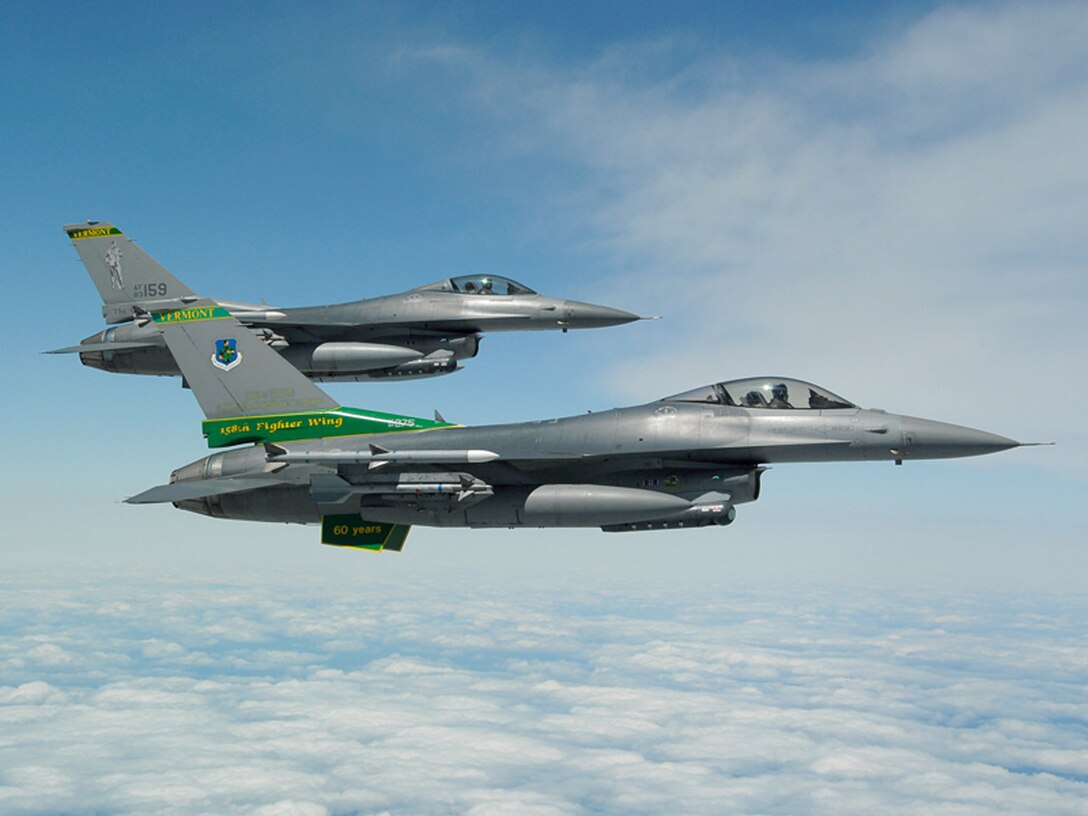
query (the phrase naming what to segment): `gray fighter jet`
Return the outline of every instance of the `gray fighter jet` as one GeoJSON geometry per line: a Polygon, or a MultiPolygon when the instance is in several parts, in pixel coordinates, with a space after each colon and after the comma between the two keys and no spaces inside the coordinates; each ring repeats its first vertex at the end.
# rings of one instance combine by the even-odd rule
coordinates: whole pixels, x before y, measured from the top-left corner
{"type": "Polygon", "coordinates": [[[207,417],[202,428],[211,448],[247,444],[243,448],[218,452],[176,470],[168,483],[126,500],[134,504],[172,502],[176,507],[218,518],[322,524],[322,543],[363,548],[401,550],[410,525],[462,527],[599,527],[607,531],[629,531],[731,524],[737,505],[757,500],[766,464],[784,462],[904,460],[971,456],[1004,450],[1021,444],[1008,438],[960,426],[863,409],[819,386],[793,379],[766,377],[717,383],[635,407],[545,421],[471,428],[433,420],[342,407],[297,371],[216,303],[207,300],[185,308],[153,313],[151,325],[161,333],[207,417]]]}
{"type": "MultiPolygon", "coordinates": [[[[454,277],[398,294],[341,304],[296,308],[278,308],[253,304],[217,301],[307,376],[320,381],[350,381],[432,376],[456,372],[460,361],[477,355],[482,332],[561,330],[614,326],[641,319],[636,315],[614,308],[544,296],[506,277],[480,274],[454,277]]],[[[113,326],[84,339],[80,345],[55,350],[48,353],[78,353],[84,365],[112,372],[174,376],[180,373],[150,317],[152,312],[183,307],[202,299],[111,224],[92,221],[64,226],[103,300],[103,317],[113,326]]]]}

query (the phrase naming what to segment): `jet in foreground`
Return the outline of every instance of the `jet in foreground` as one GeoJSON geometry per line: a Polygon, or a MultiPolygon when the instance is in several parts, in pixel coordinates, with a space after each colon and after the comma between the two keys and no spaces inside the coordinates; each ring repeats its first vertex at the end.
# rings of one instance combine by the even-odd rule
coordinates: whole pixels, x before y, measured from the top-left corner
{"type": "Polygon", "coordinates": [[[731,524],[737,505],[757,500],[766,464],[784,462],[903,460],[972,456],[1014,448],[1020,442],[964,427],[861,408],[814,384],[778,377],[720,382],[639,406],[552,420],[472,428],[434,420],[342,407],[280,357],[216,303],[207,301],[185,308],[154,313],[153,319],[206,415],[203,429],[210,447],[247,446],[216,453],[173,471],[170,482],[126,500],[133,504],[172,502],[176,507],[218,518],[322,524],[322,543],[371,549],[401,550],[410,525],[449,527],[599,527],[606,531],[629,531],[731,524]]]}
{"type": "MultiPolygon", "coordinates": [[[[610,307],[548,297],[510,279],[493,275],[465,275],[422,286],[400,294],[340,304],[297,308],[277,308],[261,305],[217,301],[307,376],[320,381],[350,381],[429,376],[451,373],[459,369],[458,361],[476,356],[482,332],[583,329],[613,326],[641,319],[636,315],[610,307]]],[[[84,365],[112,372],[174,376],[180,373],[150,316],[154,312],[183,307],[202,299],[111,224],[91,221],[64,226],[103,300],[103,315],[107,323],[118,324],[84,339],[80,345],[55,350],[50,353],[78,353],[84,365]]]]}

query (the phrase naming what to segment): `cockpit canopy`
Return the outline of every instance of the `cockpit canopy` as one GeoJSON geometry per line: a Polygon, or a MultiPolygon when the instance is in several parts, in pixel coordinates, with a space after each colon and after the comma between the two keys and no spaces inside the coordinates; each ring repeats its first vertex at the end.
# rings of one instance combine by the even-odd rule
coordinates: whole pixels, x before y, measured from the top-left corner
{"type": "Polygon", "coordinates": [[[854,409],[856,405],[814,384],[792,379],[766,377],[730,381],[713,384],[664,398],[668,402],[706,403],[756,409],[807,409],[811,410],[854,409]]]}
{"type": "Polygon", "coordinates": [[[418,287],[415,291],[441,291],[465,294],[476,294],[505,296],[522,295],[534,295],[538,293],[527,286],[511,279],[496,275],[476,274],[455,277],[418,287]]]}

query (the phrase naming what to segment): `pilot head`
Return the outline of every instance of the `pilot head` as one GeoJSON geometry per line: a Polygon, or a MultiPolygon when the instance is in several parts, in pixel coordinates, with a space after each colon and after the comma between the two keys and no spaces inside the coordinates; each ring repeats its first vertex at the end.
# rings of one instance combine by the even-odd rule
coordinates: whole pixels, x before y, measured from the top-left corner
{"type": "Polygon", "coordinates": [[[783,383],[778,383],[772,387],[772,396],[775,401],[788,402],[789,396],[787,385],[783,383]]]}

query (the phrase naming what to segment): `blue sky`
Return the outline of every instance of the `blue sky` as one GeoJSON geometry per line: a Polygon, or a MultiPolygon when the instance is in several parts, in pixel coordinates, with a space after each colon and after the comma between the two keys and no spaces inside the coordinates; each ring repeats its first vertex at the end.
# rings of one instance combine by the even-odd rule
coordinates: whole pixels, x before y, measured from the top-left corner
{"type": "MultiPolygon", "coordinates": [[[[78,6],[5,7],[4,209],[23,235],[3,260],[17,302],[4,351],[8,375],[40,396],[33,420],[50,434],[19,433],[9,443],[26,470],[13,489],[13,530],[33,531],[41,496],[55,493],[55,462],[65,460],[69,483],[83,484],[80,537],[161,520],[212,535],[205,520],[105,504],[162,481],[171,468],[201,455],[198,406],[172,382],[109,376],[39,353],[99,330],[98,299],[58,225],[83,218],[111,219],[198,292],[292,306],[378,295],[471,270],[505,273],[548,293],[602,302],[664,319],[600,332],[485,338],[481,356],[455,376],[436,381],[332,387],[342,402],[475,424],[556,416],[631,404],[720,379],[775,373],[816,381],[864,405],[966,424],[1025,440],[1057,441],[1054,449],[1023,449],[980,460],[891,468],[881,466],[775,469],[763,500],[740,515],[752,534],[819,515],[883,540],[936,518],[965,524],[1015,550],[1037,528],[1059,548],[1084,535],[1077,501],[1085,485],[1086,437],[1078,412],[1061,409],[1083,402],[1086,183],[1088,172],[1079,140],[1085,92],[1084,12],[1075,5],[981,7],[847,4],[800,12],[785,3],[756,14],[746,4],[680,5],[667,14],[651,3],[532,13],[515,5],[259,6],[105,6],[90,21],[78,6]]],[[[5,403],[7,427],[27,428],[24,405],[5,403]]],[[[599,548],[607,537],[579,532],[570,538],[599,548]]],[[[1011,576],[1037,568],[1010,561],[1011,576]]]]}
{"type": "MultiPolygon", "coordinates": [[[[743,589],[779,616],[758,647],[789,633],[788,598],[834,586],[854,612],[843,620],[823,605],[822,627],[875,660],[856,621],[884,614],[868,588],[881,587],[892,607],[913,608],[920,592],[941,618],[954,597],[1027,592],[1043,645],[1069,655],[1083,683],[1084,644],[1056,621],[1083,609],[1087,436],[1083,428],[1088,191],[1088,14],[1081,4],[645,3],[294,5],[5,4],[0,9],[3,126],[0,130],[0,212],[13,238],[0,263],[10,293],[2,360],[9,385],[0,420],[9,431],[3,493],[5,586],[51,609],[108,607],[108,575],[142,575],[153,596],[163,582],[210,586],[206,626],[232,627],[283,597],[281,615],[342,613],[316,599],[311,587],[353,579],[388,600],[404,589],[433,627],[411,635],[439,645],[446,598],[479,591],[501,619],[563,628],[565,587],[625,584],[634,595],[666,592],[654,616],[676,617],[670,591],[701,602],[743,589]],[[197,292],[293,306],[385,294],[470,270],[506,274],[549,294],[599,302],[664,319],[605,331],[486,338],[480,356],[457,375],[432,381],[331,387],[343,403],[478,424],[565,415],[639,402],[721,379],[772,373],[813,380],[860,403],[1058,445],[957,462],[776,467],[765,477],[763,496],[729,528],[614,537],[595,531],[413,531],[404,555],[375,557],[320,548],[316,529],[215,522],[168,508],[117,504],[203,454],[197,403],[172,380],[109,376],[41,353],[100,330],[99,301],[59,225],[84,218],[111,219],[197,292]],[[502,586],[521,588],[532,610],[489,593],[502,586]],[[283,592],[296,574],[308,583],[297,597],[283,592]]],[[[31,706],[54,698],[62,713],[87,712],[112,683],[153,684],[161,674],[196,681],[205,676],[139,644],[162,641],[198,654],[202,634],[159,627],[117,635],[129,668],[70,643],[109,635],[102,617],[77,630],[61,614],[10,618],[0,686],[31,706]],[[59,676],[48,667],[69,653],[82,670],[59,676]]],[[[305,678],[340,669],[326,640],[296,644],[275,625],[259,637],[263,652],[306,651],[305,678]]],[[[978,602],[976,646],[989,651],[1015,627],[999,603],[978,602]]],[[[615,635],[650,661],[658,634],[639,641],[632,607],[608,595],[615,635]]],[[[489,668],[437,649],[423,661],[467,672],[482,689],[496,679],[489,668]]],[[[1029,696],[1027,679],[970,655],[1012,698],[1029,696]]],[[[763,792],[738,809],[788,813],[800,802],[763,792]]],[[[1078,713],[1039,737],[1040,751],[1077,733],[1078,713]]],[[[903,791],[873,782],[861,802],[895,806],[903,791]]],[[[388,620],[391,634],[374,661],[402,653],[407,633],[388,620]]],[[[443,809],[391,793],[375,810],[443,809]]],[[[604,798],[540,803],[540,812],[577,812],[604,798]]],[[[298,680],[291,660],[258,671],[273,683],[298,680]]],[[[348,812],[353,805],[312,798],[298,812],[348,812]]],[[[595,644],[575,638],[576,663],[598,660],[595,644]]],[[[695,626],[689,640],[708,650],[721,634],[695,626]]],[[[55,767],[60,755],[38,745],[39,768],[55,767]]],[[[140,809],[134,800],[102,800],[102,810],[140,809]]],[[[634,674],[618,685],[647,689],[659,681],[634,674]]],[[[223,799],[240,807],[274,807],[278,800],[223,799]]],[[[529,705],[528,726],[540,728],[548,712],[529,705]]],[[[69,806],[99,767],[74,780],[69,806]]],[[[141,595],[128,614],[157,615],[141,595]]],[[[564,756],[569,746],[552,735],[541,739],[564,756]]],[[[889,633],[914,626],[892,615],[889,633]]],[[[1050,768],[1083,779],[1086,769],[1050,768]]]]}

